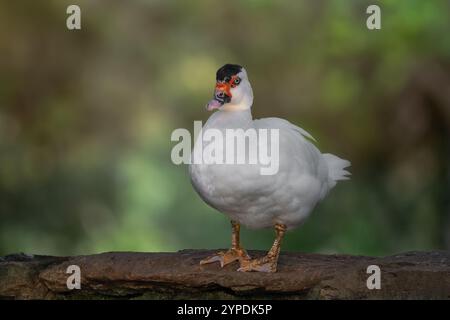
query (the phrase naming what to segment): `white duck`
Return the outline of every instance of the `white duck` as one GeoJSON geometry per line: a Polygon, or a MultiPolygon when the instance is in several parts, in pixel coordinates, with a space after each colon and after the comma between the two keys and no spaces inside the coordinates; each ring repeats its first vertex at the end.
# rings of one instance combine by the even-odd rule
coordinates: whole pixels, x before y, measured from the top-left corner
{"type": "MultiPolygon", "coordinates": [[[[350,165],[349,161],[341,159],[331,154],[323,154],[308,140],[313,138],[304,130],[281,118],[265,118],[253,121],[251,110],[253,99],[253,92],[245,69],[238,65],[226,64],[217,71],[216,78],[217,82],[214,97],[206,106],[209,111],[216,109],[203,127],[202,132],[208,129],[217,129],[223,132],[227,129],[279,129],[279,167],[276,175],[261,175],[258,164],[191,164],[189,170],[193,186],[203,200],[214,208],[230,217],[232,226],[232,247],[226,252],[220,252],[199,262],[203,264],[219,261],[222,267],[236,260],[240,262],[239,271],[251,271],[276,272],[281,241],[286,230],[296,227],[302,224],[319,201],[335,186],[337,181],[348,179],[349,172],[343,169],[350,165]],[[239,239],[240,224],[256,229],[274,227],[276,232],[276,238],[273,245],[265,257],[252,260],[241,246],[239,239]]],[[[203,147],[199,141],[201,134],[194,146],[193,154],[203,147]]]]}

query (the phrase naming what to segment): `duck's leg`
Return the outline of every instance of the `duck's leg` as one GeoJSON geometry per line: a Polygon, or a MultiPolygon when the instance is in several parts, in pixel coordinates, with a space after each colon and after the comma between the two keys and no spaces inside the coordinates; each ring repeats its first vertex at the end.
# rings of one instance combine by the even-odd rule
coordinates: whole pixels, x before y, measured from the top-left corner
{"type": "Polygon", "coordinates": [[[249,260],[242,263],[238,271],[242,271],[246,272],[248,271],[271,272],[277,272],[277,263],[280,251],[281,242],[286,230],[286,226],[281,224],[275,224],[276,237],[272,247],[267,254],[267,255],[261,258],[249,260]]]}
{"type": "Polygon", "coordinates": [[[202,260],[201,259],[200,265],[211,263],[218,261],[222,267],[230,263],[238,260],[242,266],[243,261],[247,261],[251,259],[250,258],[245,249],[242,248],[240,244],[240,225],[235,221],[231,221],[232,229],[232,245],[230,249],[225,252],[218,252],[217,254],[202,260]]]}

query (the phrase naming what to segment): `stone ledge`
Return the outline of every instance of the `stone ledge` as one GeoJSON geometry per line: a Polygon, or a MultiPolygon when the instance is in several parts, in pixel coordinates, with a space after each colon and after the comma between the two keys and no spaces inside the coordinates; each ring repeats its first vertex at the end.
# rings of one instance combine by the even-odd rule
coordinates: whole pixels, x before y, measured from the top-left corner
{"type": "MultiPolygon", "coordinates": [[[[83,256],[64,257],[38,256],[19,254],[0,257],[0,298],[7,299],[237,299],[416,299],[450,299],[450,253],[443,251],[421,252],[409,252],[381,258],[375,257],[344,255],[330,255],[299,253],[281,253],[278,270],[275,274],[237,272],[238,264],[234,263],[221,269],[218,264],[200,266],[198,261],[214,252],[207,250],[184,250],[176,253],[152,253],[114,252],[83,256]],[[381,290],[369,290],[366,285],[366,281],[369,276],[366,272],[369,265],[378,265],[381,269],[381,290]],[[66,271],[69,265],[78,265],[81,270],[81,290],[69,290],[66,285],[68,275],[66,271]]],[[[263,251],[249,251],[252,256],[264,255],[263,251]]]]}

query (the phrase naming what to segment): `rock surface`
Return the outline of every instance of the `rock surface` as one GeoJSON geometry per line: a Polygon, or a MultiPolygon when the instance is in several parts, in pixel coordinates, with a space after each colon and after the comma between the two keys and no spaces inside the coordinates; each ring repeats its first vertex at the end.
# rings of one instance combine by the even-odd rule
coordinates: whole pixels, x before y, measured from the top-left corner
{"type": "MultiPolygon", "coordinates": [[[[213,252],[205,250],[184,250],[176,253],[145,253],[115,252],[84,256],[66,257],[38,256],[19,254],[0,257],[0,298],[7,299],[233,299],[237,298],[244,299],[450,299],[450,253],[442,251],[424,252],[410,252],[381,258],[345,255],[329,255],[298,253],[283,253],[279,259],[279,272],[272,274],[237,272],[238,264],[234,263],[221,269],[218,264],[200,266],[199,261],[213,252]],[[381,270],[381,289],[368,290],[366,283],[368,277],[367,270],[368,265],[378,265],[381,270]],[[69,276],[66,272],[69,265],[78,265],[81,271],[81,289],[68,290],[66,283],[69,276]]],[[[261,256],[264,252],[250,251],[251,256],[261,256]]]]}

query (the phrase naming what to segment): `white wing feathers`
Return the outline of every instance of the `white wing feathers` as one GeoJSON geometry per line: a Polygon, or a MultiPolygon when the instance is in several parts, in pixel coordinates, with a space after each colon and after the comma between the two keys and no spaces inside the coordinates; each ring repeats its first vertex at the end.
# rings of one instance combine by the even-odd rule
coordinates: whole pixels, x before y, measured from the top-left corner
{"type": "Polygon", "coordinates": [[[284,128],[293,130],[298,132],[303,136],[316,142],[315,138],[309,133],[305,130],[295,125],[284,119],[273,117],[269,117],[271,118],[265,118],[254,120],[255,127],[260,128],[284,128]]]}
{"type": "MultiPolygon", "coordinates": [[[[351,165],[350,161],[342,159],[332,154],[324,153],[322,157],[326,164],[328,168],[328,190],[332,189],[336,185],[337,181],[342,180],[347,180],[351,178],[348,176],[352,174],[344,169],[351,165]]],[[[297,132],[302,136],[316,142],[315,138],[305,130],[293,124],[286,120],[279,118],[274,117],[270,118],[266,118],[260,119],[254,121],[255,127],[274,128],[283,128],[293,130],[297,132]]]]}

